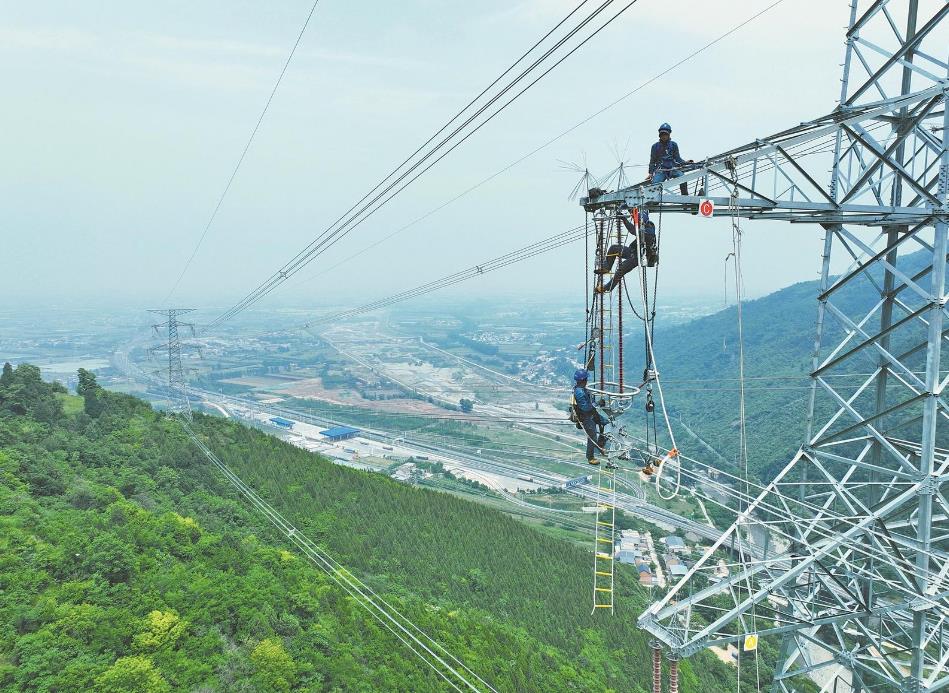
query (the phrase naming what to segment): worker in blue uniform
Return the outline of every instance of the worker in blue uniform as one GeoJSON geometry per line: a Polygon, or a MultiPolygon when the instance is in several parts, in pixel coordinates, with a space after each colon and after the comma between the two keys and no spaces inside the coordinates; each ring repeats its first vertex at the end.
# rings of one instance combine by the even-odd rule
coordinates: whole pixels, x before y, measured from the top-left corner
{"type": "Polygon", "coordinates": [[[588,372],[584,369],[577,369],[574,374],[574,388],[572,405],[577,421],[587,435],[586,457],[589,464],[598,466],[599,462],[596,458],[597,448],[602,452],[605,445],[604,427],[609,421],[604,415],[597,410],[592,394],[587,390],[588,372]]]}
{"type": "Polygon", "coordinates": [[[629,235],[627,244],[623,245],[617,243],[612,244],[594,272],[598,274],[606,274],[611,272],[616,259],[620,258],[616,273],[606,284],[595,288],[596,293],[609,293],[618,285],[622,277],[632,270],[639,266],[641,254],[645,255],[647,266],[652,267],[658,263],[658,255],[656,229],[655,224],[649,220],[648,211],[644,210],[640,214],[640,238],[638,240],[634,226],[630,219],[624,215],[619,216],[629,235]],[[640,250],[640,240],[643,246],[640,250]]]}
{"type": "MultiPolygon", "coordinates": [[[[677,143],[671,139],[671,126],[667,123],[662,123],[659,128],[659,141],[652,145],[647,179],[656,184],[682,175],[682,167],[688,164],[695,163],[691,160],[686,161],[681,157],[677,143]]],[[[680,191],[683,196],[688,194],[688,183],[680,183],[680,191]]]]}

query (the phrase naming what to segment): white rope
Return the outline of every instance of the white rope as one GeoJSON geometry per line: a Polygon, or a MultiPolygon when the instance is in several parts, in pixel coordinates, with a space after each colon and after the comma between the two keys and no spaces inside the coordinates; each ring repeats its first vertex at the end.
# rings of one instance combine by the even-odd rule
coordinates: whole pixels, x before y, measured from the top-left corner
{"type": "MultiPolygon", "coordinates": [[[[723,310],[726,310],[728,306],[728,263],[730,258],[734,258],[734,252],[730,252],[724,259],[724,299],[723,310]]],[[[723,330],[723,353],[727,352],[727,335],[723,330]]]]}
{"type": "MultiPolygon", "coordinates": [[[[731,217],[735,283],[738,351],[739,387],[739,452],[746,496],[750,497],[746,425],[743,322],[742,306],[743,302],[743,281],[741,247],[741,232],[737,203],[738,195],[737,172],[732,172],[736,182],[729,198],[729,209],[731,217]]],[[[741,535],[742,520],[747,516],[747,510],[741,513],[737,521],[736,532],[738,540],[739,559],[743,562],[748,561],[741,535]]],[[[758,650],[757,645],[754,650],[756,683],[757,691],[761,691],[758,650]]],[[[752,633],[757,633],[756,603],[751,609],[752,633]]],[[[745,582],[749,597],[753,594],[749,571],[745,569],[745,582]]]]}
{"type": "Polygon", "coordinates": [[[640,279],[640,292],[643,303],[643,315],[646,319],[644,329],[649,360],[652,365],[653,374],[656,384],[660,407],[671,443],[671,448],[658,464],[655,481],[656,491],[660,498],[664,500],[672,500],[678,496],[681,486],[681,464],[677,464],[678,470],[674,490],[672,494],[668,496],[664,495],[660,486],[661,477],[666,463],[678,457],[678,449],[665,403],[658,365],[654,353],[651,329],[649,323],[649,309],[646,291],[646,275],[645,268],[638,272],[640,279]]]}

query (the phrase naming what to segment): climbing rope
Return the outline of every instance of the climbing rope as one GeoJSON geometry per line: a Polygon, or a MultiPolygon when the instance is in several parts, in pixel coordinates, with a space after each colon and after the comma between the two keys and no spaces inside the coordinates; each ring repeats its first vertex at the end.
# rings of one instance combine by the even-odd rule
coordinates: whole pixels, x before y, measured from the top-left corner
{"type": "MultiPolygon", "coordinates": [[[[673,492],[669,495],[664,494],[660,484],[663,471],[667,462],[674,460],[678,457],[678,450],[674,434],[666,405],[653,345],[659,271],[658,261],[654,269],[652,305],[650,309],[647,274],[647,267],[643,265],[639,274],[643,305],[646,364],[644,379],[647,385],[647,404],[652,401],[651,394],[650,379],[655,381],[659,404],[665,426],[672,446],[664,457],[658,458],[658,432],[656,423],[655,408],[650,412],[647,405],[647,445],[649,440],[648,416],[652,415],[652,427],[653,439],[652,443],[655,447],[655,454],[650,448],[648,452],[658,461],[655,481],[657,493],[662,500],[671,500],[678,496],[681,488],[681,464],[677,464],[677,473],[673,492]]],[[[660,248],[662,217],[661,202],[660,196],[660,208],[656,232],[656,254],[658,257],[660,248]]],[[[641,232],[638,237],[643,238],[641,232]]]]}
{"type": "MultiPolygon", "coordinates": [[[[658,277],[659,267],[655,265],[653,281],[652,305],[650,308],[649,282],[646,265],[641,261],[645,259],[641,255],[638,270],[642,305],[642,314],[637,310],[629,294],[628,285],[621,285],[620,305],[624,295],[627,303],[634,314],[643,324],[644,338],[645,366],[643,376],[643,386],[647,392],[646,411],[646,444],[648,457],[644,460],[647,464],[657,460],[660,472],[657,476],[657,490],[660,496],[670,500],[678,494],[681,480],[681,467],[674,494],[666,498],[658,488],[658,483],[662,466],[665,462],[675,458],[678,454],[672,429],[658,377],[653,347],[654,321],[656,309],[658,277]],[[652,396],[652,379],[655,379],[660,400],[660,407],[673,446],[664,457],[659,458],[658,427],[655,406],[652,396]]],[[[638,208],[631,212],[637,241],[637,253],[644,249],[643,236],[639,222],[638,208]]],[[[661,230],[661,210],[657,227],[656,256],[658,253],[661,230]]]]}
{"type": "MultiPolygon", "coordinates": [[[[724,276],[723,309],[727,309],[728,305],[728,265],[729,259],[732,259],[736,256],[733,250],[724,258],[724,276]]],[[[723,330],[723,353],[727,352],[727,336],[723,330]]]]}
{"type": "MultiPolygon", "coordinates": [[[[751,583],[750,572],[745,565],[747,560],[743,541],[741,541],[740,528],[743,519],[747,519],[750,495],[746,422],[743,323],[743,281],[741,247],[742,233],[738,212],[738,200],[739,192],[736,168],[733,161],[725,163],[731,173],[733,188],[729,197],[729,211],[732,228],[732,252],[735,280],[739,383],[739,465],[742,470],[745,501],[739,501],[738,532],[738,552],[745,576],[745,587],[750,597],[754,593],[751,583]]],[[[754,649],[756,684],[757,691],[761,690],[758,650],[756,645],[754,649]]],[[[751,612],[752,633],[757,633],[757,623],[756,604],[753,604],[751,612]]],[[[739,653],[738,683],[740,688],[740,665],[741,653],[739,653]]]]}

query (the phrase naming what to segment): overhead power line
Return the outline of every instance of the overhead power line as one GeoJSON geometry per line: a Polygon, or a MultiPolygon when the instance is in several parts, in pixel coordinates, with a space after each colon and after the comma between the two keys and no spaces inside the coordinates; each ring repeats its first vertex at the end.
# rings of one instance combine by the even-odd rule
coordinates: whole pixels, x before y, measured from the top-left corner
{"type": "Polygon", "coordinates": [[[320,568],[376,620],[423,661],[442,679],[455,690],[496,691],[493,687],[417,625],[344,567],[322,548],[310,540],[251,487],[245,483],[220,459],[186,422],[181,422],[189,437],[230,483],[291,542],[303,553],[310,562],[320,568]]]}
{"type": "MultiPolygon", "coordinates": [[[[400,193],[503,111],[527,91],[635,4],[639,0],[632,0],[605,21],[501,105],[491,111],[464,135],[455,140],[468,126],[473,124],[502,97],[549,59],[576,34],[589,25],[616,0],[606,0],[522,71],[476,111],[414,161],[419,152],[426,148],[424,144],[351,207],[347,212],[323,231],[306,247],[234,306],[213,321],[207,328],[211,329],[233,317],[268,294],[336,243],[400,193]]],[[[451,119],[439,132],[446,129],[470,108],[476,99],[451,119]]],[[[522,55],[514,65],[524,60],[522,55]]]]}
{"type": "Polygon", "coordinates": [[[541,144],[493,173],[427,212],[323,271],[304,280],[308,281],[322,276],[357,257],[362,257],[368,251],[439,212],[537,154],[587,123],[618,105],[671,72],[685,64],[785,1],[776,0],[766,7],[733,26],[718,36],[671,65],[665,68],[615,100],[584,118],[577,123],[541,144]]]}
{"type": "Polygon", "coordinates": [[[246,156],[286,72],[320,0],[314,0],[307,16],[302,26],[264,106],[232,172],[192,252],[168,294],[162,302],[165,306],[176,290],[189,269],[217,215],[246,156]]]}
{"type": "Polygon", "coordinates": [[[487,260],[480,264],[404,291],[355,308],[314,319],[300,326],[301,329],[308,329],[314,326],[347,319],[397,303],[421,296],[531,258],[585,238],[585,227],[581,225],[495,258],[487,260]]]}

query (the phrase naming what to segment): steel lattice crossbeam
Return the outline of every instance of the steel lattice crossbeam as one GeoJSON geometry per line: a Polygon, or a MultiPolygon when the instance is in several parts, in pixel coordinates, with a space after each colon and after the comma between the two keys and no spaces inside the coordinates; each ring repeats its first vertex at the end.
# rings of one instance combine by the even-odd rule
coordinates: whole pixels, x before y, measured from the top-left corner
{"type": "MultiPolygon", "coordinates": [[[[938,192],[947,175],[944,153],[945,106],[949,67],[945,54],[949,39],[944,21],[949,14],[949,3],[940,2],[931,17],[908,40],[888,28],[895,26],[888,2],[875,2],[862,16],[854,18],[849,32],[842,104],[828,114],[708,158],[661,185],[642,184],[581,201],[589,210],[619,204],[671,211],[693,211],[700,199],[711,198],[717,206],[716,214],[730,214],[729,203],[737,204],[741,216],[806,222],[875,225],[890,223],[913,224],[930,221],[934,210],[944,209],[945,199],[938,192]],[[883,23],[897,45],[886,49],[861,35],[874,27],[874,22],[883,23]],[[870,74],[848,93],[854,59],[870,74]],[[680,195],[679,184],[687,183],[693,192],[704,191],[704,195],[680,195]],[[879,67],[870,64],[866,51],[877,57],[884,56],[879,67]],[[834,167],[835,178],[828,188],[824,172],[834,167]],[[917,89],[901,89],[903,72],[909,72],[906,84],[917,89]],[[906,188],[908,200],[890,193],[906,188]],[[731,199],[737,183],[737,202],[731,199]]],[[[910,20],[915,21],[915,5],[910,20]]]]}
{"type": "Polygon", "coordinates": [[[946,86],[936,85],[909,95],[877,102],[871,105],[837,111],[794,128],[759,139],[737,149],[710,157],[678,177],[659,185],[639,185],[581,201],[589,210],[619,203],[666,211],[693,211],[700,200],[708,198],[716,202],[716,215],[731,215],[731,205],[736,204],[741,217],[805,222],[877,225],[885,223],[916,224],[930,219],[936,196],[930,191],[938,188],[941,140],[930,129],[935,121],[942,125],[946,86]],[[900,144],[918,154],[911,167],[922,169],[919,183],[909,186],[915,196],[905,204],[884,204],[884,196],[895,180],[904,181],[907,166],[897,166],[889,157],[900,144]],[[817,182],[818,171],[829,169],[839,140],[841,151],[841,169],[837,197],[817,182]],[[702,195],[681,195],[678,188],[682,182],[706,192],[702,195]],[[905,108],[910,119],[895,131],[890,122],[905,108]],[[735,201],[730,198],[736,187],[739,193],[735,201]]]}
{"type": "Polygon", "coordinates": [[[704,160],[662,185],[641,184],[583,199],[587,211],[626,205],[668,212],[694,212],[702,198],[716,201],[716,214],[820,224],[825,232],[806,442],[768,486],[734,490],[743,497],[740,517],[665,597],[645,611],[639,624],[677,655],[688,655],[714,643],[741,642],[748,633],[777,637],[782,649],[773,678],[774,691],[793,691],[804,676],[828,691],[949,691],[949,396],[949,373],[941,367],[943,346],[949,338],[946,304],[949,168],[947,95],[949,91],[949,2],[906,0],[852,1],[839,106],[828,114],[704,160]],[[830,273],[831,258],[845,258],[851,265],[837,277],[830,273]],[[697,194],[679,194],[683,182],[697,194]]]}

